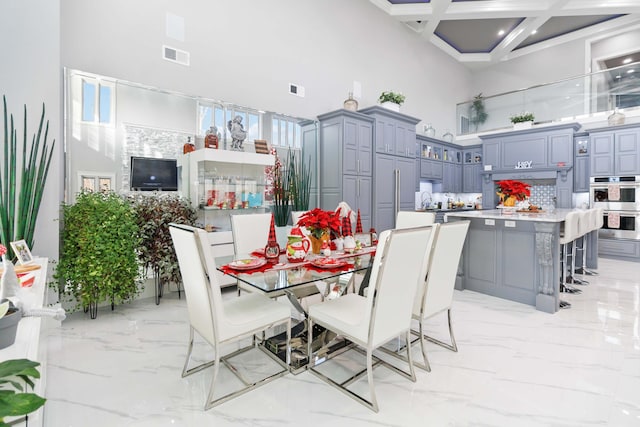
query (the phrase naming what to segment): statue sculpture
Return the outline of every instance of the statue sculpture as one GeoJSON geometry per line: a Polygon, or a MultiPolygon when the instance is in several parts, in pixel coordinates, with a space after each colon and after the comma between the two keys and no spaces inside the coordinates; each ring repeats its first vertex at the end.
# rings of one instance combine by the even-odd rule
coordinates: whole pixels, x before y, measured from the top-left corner
{"type": "Polygon", "coordinates": [[[231,120],[229,120],[227,126],[230,132],[232,140],[231,145],[231,149],[237,151],[244,151],[243,142],[246,138],[247,134],[242,124],[242,116],[236,116],[231,120]]]}

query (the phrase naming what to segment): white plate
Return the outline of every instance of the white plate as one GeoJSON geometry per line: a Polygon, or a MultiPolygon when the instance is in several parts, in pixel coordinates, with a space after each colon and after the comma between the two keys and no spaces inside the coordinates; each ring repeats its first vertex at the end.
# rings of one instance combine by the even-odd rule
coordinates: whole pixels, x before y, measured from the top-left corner
{"type": "Polygon", "coordinates": [[[312,261],[311,264],[316,267],[321,268],[329,269],[342,267],[348,263],[342,260],[331,258],[321,258],[312,261]]]}
{"type": "Polygon", "coordinates": [[[228,264],[231,267],[235,269],[242,270],[246,270],[258,268],[266,264],[268,262],[264,259],[260,258],[249,258],[245,259],[235,260],[228,264]]]}

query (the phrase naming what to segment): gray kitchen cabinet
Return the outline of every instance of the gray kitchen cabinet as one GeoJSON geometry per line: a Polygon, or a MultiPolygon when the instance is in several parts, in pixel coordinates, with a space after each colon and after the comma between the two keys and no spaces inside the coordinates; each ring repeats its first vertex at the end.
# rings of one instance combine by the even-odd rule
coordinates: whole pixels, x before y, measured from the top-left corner
{"type": "Polygon", "coordinates": [[[462,178],[463,176],[462,192],[467,193],[482,193],[482,178],[481,174],[482,170],[482,146],[476,146],[474,147],[465,147],[463,151],[463,167],[462,178]]]}
{"type": "Polygon", "coordinates": [[[625,125],[612,128],[595,129],[589,131],[590,138],[591,176],[609,176],[636,175],[640,174],[640,127],[637,125],[625,125]]]}
{"type": "Polygon", "coordinates": [[[373,133],[374,119],[369,116],[345,110],[339,110],[318,116],[320,133],[319,154],[319,169],[320,207],[326,210],[334,210],[340,201],[346,201],[354,210],[360,209],[363,228],[371,228],[372,213],[373,133]]]}
{"type": "Polygon", "coordinates": [[[374,187],[374,204],[375,208],[374,219],[374,226],[378,232],[395,227],[395,221],[397,210],[415,210],[415,160],[391,155],[377,154],[375,159],[374,174],[375,178],[374,187]]]}
{"type": "Polygon", "coordinates": [[[415,149],[416,135],[415,126],[420,120],[416,118],[403,114],[378,106],[374,106],[359,110],[359,113],[369,115],[375,119],[375,139],[374,148],[376,153],[395,155],[410,158],[415,158],[415,149]]]}
{"type": "Polygon", "coordinates": [[[543,135],[526,135],[528,136],[516,139],[505,140],[502,149],[500,163],[502,169],[515,169],[518,164],[524,161],[531,162],[531,168],[543,168],[547,166],[548,150],[547,138],[543,135]]]}
{"type": "Polygon", "coordinates": [[[614,176],[614,132],[603,132],[605,133],[590,134],[590,141],[591,175],[596,176],[614,176]]]}
{"type": "Polygon", "coordinates": [[[462,192],[462,152],[459,148],[449,145],[443,145],[443,155],[442,159],[443,169],[442,185],[441,190],[443,192],[452,192],[457,193],[462,192]]]}
{"type": "Polygon", "coordinates": [[[420,162],[419,167],[420,178],[424,180],[435,181],[440,182],[443,178],[443,163],[442,165],[443,147],[441,141],[421,135],[416,135],[417,151],[417,156],[420,162]]]}
{"type": "Polygon", "coordinates": [[[441,181],[443,178],[443,165],[441,161],[432,160],[424,159],[420,159],[420,178],[427,180],[441,181]]]}
{"type": "Polygon", "coordinates": [[[573,192],[588,192],[589,190],[590,167],[589,146],[589,138],[587,134],[576,135],[574,139],[574,163],[573,167],[574,185],[573,192]]]}

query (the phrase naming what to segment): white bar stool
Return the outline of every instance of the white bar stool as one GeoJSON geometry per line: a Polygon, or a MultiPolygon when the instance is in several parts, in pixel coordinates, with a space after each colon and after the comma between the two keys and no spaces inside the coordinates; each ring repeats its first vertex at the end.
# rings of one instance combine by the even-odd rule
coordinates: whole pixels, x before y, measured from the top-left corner
{"type": "MultiPolygon", "coordinates": [[[[560,292],[576,293],[580,293],[581,291],[568,285],[567,277],[568,261],[568,253],[571,251],[572,260],[575,256],[575,239],[579,237],[578,231],[579,223],[579,211],[573,211],[568,213],[565,219],[559,240],[561,247],[562,256],[561,259],[561,273],[560,292]]],[[[570,307],[570,304],[564,301],[560,301],[560,308],[566,308],[570,307]]],[[[573,270],[569,273],[573,274],[573,270]]]]}
{"type": "Polygon", "coordinates": [[[585,285],[589,283],[589,282],[583,279],[579,279],[575,277],[575,274],[585,274],[586,258],[587,236],[592,230],[591,217],[590,210],[579,211],[578,236],[574,244],[575,248],[575,252],[580,251],[582,263],[580,268],[576,271],[575,264],[575,257],[572,257],[572,266],[571,271],[573,284],[585,285]],[[580,239],[581,243],[579,247],[577,244],[577,239],[580,239]]]}

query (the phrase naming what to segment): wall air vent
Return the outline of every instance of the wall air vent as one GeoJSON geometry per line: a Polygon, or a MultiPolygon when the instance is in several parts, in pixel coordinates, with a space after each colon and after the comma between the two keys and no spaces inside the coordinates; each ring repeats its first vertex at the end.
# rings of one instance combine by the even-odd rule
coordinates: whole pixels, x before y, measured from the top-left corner
{"type": "Polygon", "coordinates": [[[164,45],[163,48],[163,59],[184,65],[189,66],[190,62],[190,55],[188,52],[174,48],[164,45]]]}

